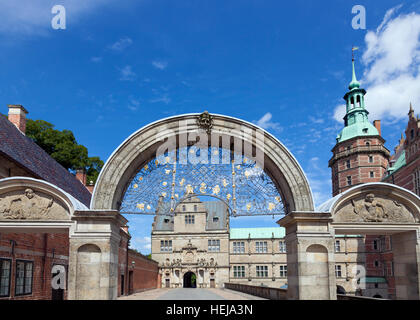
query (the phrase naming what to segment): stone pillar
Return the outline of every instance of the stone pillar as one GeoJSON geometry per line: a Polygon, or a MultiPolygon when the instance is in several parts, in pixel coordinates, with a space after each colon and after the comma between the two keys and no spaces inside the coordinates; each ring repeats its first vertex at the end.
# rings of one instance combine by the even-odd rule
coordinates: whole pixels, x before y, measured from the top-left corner
{"type": "Polygon", "coordinates": [[[419,274],[420,270],[420,230],[415,231],[411,231],[395,234],[392,235],[392,248],[394,264],[394,271],[396,291],[396,298],[399,300],[419,300],[420,280],[419,274]]]}
{"type": "Polygon", "coordinates": [[[331,217],[330,213],[298,212],[293,212],[277,222],[278,224],[286,229],[287,264],[288,268],[288,286],[287,295],[289,300],[336,300],[336,287],[335,270],[334,247],[334,230],[330,227],[331,217]]]}
{"type": "Polygon", "coordinates": [[[74,226],[70,231],[69,273],[68,278],[68,300],[111,300],[116,299],[118,292],[118,256],[120,237],[120,229],[128,221],[116,211],[107,212],[99,211],[85,211],[83,212],[75,212],[72,220],[76,221],[74,226]]]}

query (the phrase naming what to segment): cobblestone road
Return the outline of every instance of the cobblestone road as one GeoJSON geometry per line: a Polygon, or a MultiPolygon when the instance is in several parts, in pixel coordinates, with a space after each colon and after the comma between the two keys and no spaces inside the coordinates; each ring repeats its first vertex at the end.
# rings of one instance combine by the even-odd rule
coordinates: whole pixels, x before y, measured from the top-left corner
{"type": "Polygon", "coordinates": [[[265,299],[230,290],[226,289],[200,289],[181,288],[177,289],[155,289],[131,295],[118,298],[120,300],[265,300],[265,299]]]}

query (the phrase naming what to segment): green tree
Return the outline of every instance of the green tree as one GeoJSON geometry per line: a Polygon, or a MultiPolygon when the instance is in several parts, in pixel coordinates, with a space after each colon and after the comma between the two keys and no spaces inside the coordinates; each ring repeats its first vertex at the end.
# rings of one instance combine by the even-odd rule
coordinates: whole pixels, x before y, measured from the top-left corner
{"type": "Polygon", "coordinates": [[[52,124],[43,120],[34,120],[28,119],[26,126],[26,136],[32,139],[36,143],[61,165],[72,172],[79,169],[85,169],[87,173],[87,182],[91,181],[96,182],[98,175],[104,164],[102,160],[98,157],[89,157],[87,148],[83,145],[79,145],[76,140],[72,131],[68,130],[61,131],[54,128],[52,124]]]}

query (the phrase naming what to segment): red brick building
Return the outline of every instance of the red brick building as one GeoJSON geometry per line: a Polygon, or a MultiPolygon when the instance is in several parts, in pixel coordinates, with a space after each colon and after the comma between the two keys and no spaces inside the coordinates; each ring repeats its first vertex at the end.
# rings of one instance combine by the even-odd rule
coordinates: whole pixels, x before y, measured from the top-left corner
{"type": "Polygon", "coordinates": [[[395,153],[391,158],[389,167],[383,181],[384,182],[392,183],[407,189],[420,196],[420,118],[415,116],[413,108],[411,104],[408,115],[409,119],[405,132],[405,138],[402,136],[397,147],[395,149],[395,153]]]}
{"type": "MultiPolygon", "coordinates": [[[[31,300],[66,299],[67,295],[66,290],[53,290],[51,282],[56,266],[61,266],[67,271],[69,258],[69,237],[68,233],[0,233],[0,300],[31,300]]],[[[82,171],[77,171],[75,176],[58,163],[34,142],[25,135],[27,110],[21,105],[10,105],[8,119],[0,114],[0,179],[19,176],[44,180],[62,189],[87,207],[89,207],[93,185],[86,182],[86,174],[82,171]]],[[[159,274],[157,263],[129,249],[130,237],[127,226],[119,231],[121,238],[119,252],[119,295],[123,295],[157,287],[159,274]]]]}
{"type": "MultiPolygon", "coordinates": [[[[365,183],[380,182],[387,173],[389,169],[390,151],[384,146],[385,141],[381,134],[381,122],[376,119],[372,125],[369,121],[364,99],[366,91],[361,88],[356,76],[353,59],[353,69],[352,80],[349,86],[349,90],[344,97],[346,104],[346,114],[344,118],[344,127],[337,137],[337,143],[332,150],[333,155],[329,162],[329,166],[332,171],[332,189],[333,197],[353,187],[365,183]]],[[[395,282],[393,270],[393,257],[390,236],[382,235],[365,235],[366,281],[367,291],[361,294],[372,293],[378,297],[395,298],[395,282]]],[[[405,181],[405,172],[399,177],[400,181],[405,181]]],[[[413,119],[409,132],[414,125],[413,119]]],[[[403,185],[395,183],[407,188],[408,184],[403,185]]]]}

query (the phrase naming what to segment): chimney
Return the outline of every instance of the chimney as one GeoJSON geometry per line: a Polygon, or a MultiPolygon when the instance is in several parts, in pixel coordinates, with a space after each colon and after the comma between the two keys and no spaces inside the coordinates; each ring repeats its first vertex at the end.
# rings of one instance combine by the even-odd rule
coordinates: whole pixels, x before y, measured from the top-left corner
{"type": "Polygon", "coordinates": [[[375,128],[378,130],[380,137],[381,135],[381,120],[375,120],[373,124],[374,124],[375,128]]]}
{"type": "Polygon", "coordinates": [[[76,172],[76,179],[78,179],[85,187],[86,185],[86,181],[87,177],[86,172],[84,169],[78,169],[76,172]]]}
{"type": "Polygon", "coordinates": [[[26,133],[26,114],[28,114],[28,111],[21,105],[8,105],[9,110],[8,115],[8,120],[12,123],[24,134],[26,133]]]}

